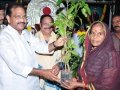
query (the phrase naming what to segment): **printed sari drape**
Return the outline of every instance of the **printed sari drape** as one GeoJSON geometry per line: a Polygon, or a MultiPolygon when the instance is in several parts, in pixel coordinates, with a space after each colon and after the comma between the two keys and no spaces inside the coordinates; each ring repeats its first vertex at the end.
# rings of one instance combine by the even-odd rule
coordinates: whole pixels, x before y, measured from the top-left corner
{"type": "Polygon", "coordinates": [[[89,39],[89,32],[90,32],[89,30],[87,37],[86,35],[85,46],[85,50],[86,50],[84,54],[85,54],[84,57],[83,64],[80,70],[80,76],[81,76],[83,80],[86,85],[91,86],[94,88],[90,90],[120,90],[120,86],[119,88],[120,82],[120,74],[119,76],[120,69],[119,71],[120,65],[120,59],[118,55],[115,50],[112,39],[110,31],[107,25],[103,23],[98,21],[98,23],[100,23],[104,26],[106,34],[106,36],[104,40],[101,45],[96,48],[97,49],[92,50],[92,46],[89,39]]]}

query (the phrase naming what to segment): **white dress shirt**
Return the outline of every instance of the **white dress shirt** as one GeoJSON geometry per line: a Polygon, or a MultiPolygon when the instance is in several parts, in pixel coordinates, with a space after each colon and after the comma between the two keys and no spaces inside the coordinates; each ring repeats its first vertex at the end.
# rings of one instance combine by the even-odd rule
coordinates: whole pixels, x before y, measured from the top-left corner
{"type": "Polygon", "coordinates": [[[39,86],[39,78],[36,76],[29,76],[28,74],[30,73],[34,66],[36,68],[38,67],[38,63],[37,63],[35,58],[34,55],[34,51],[37,50],[37,52],[44,53],[49,53],[48,50],[48,46],[47,44],[43,42],[38,40],[38,39],[33,37],[31,34],[27,33],[27,31],[23,32],[21,35],[14,29],[9,25],[1,32],[0,37],[0,90],[41,90],[39,86]]]}
{"type": "Polygon", "coordinates": [[[6,26],[7,25],[2,24],[0,26],[0,33],[6,26]]]}

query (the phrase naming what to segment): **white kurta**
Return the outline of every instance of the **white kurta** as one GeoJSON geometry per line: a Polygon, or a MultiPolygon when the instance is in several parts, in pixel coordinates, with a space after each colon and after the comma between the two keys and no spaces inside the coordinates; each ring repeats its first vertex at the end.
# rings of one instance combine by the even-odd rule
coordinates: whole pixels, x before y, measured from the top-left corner
{"type": "Polygon", "coordinates": [[[48,50],[48,45],[46,43],[38,41],[38,39],[36,39],[30,35],[29,34],[25,32],[21,35],[19,35],[17,31],[10,26],[9,25],[1,32],[0,37],[0,90],[40,90],[39,83],[39,78],[35,76],[28,76],[28,75],[34,67],[38,68],[38,65],[36,61],[34,55],[34,51],[32,50],[37,50],[38,52],[45,53],[49,53],[48,50]],[[26,35],[28,34],[28,36],[26,35]]]}

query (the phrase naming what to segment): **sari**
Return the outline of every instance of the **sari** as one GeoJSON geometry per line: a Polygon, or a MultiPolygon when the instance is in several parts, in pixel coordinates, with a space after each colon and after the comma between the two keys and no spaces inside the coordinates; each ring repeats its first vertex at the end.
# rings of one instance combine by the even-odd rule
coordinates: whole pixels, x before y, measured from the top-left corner
{"type": "MultiPolygon", "coordinates": [[[[115,50],[110,31],[107,25],[106,24],[99,21],[95,21],[97,22],[94,22],[91,26],[90,30],[89,30],[85,40],[85,51],[82,65],[81,66],[79,73],[82,78],[83,81],[85,85],[88,85],[90,90],[120,90],[120,59],[118,54],[117,54],[116,50],[115,50]],[[101,23],[103,26],[106,33],[106,35],[104,40],[101,45],[100,45],[96,48],[93,50],[92,49],[92,45],[89,38],[89,34],[93,25],[95,25],[95,23],[101,23]]],[[[81,90],[80,88],[77,90],[81,90]]]]}

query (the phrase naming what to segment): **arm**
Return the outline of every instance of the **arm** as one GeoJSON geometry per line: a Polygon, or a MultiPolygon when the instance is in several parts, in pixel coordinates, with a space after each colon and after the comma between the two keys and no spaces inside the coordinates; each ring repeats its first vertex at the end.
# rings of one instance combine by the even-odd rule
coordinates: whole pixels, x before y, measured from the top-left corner
{"type": "Polygon", "coordinates": [[[31,72],[32,68],[33,67],[28,66],[24,63],[22,62],[24,58],[21,57],[20,59],[19,54],[22,54],[18,52],[20,51],[18,50],[22,50],[22,48],[17,48],[16,43],[13,43],[16,41],[12,41],[10,36],[9,38],[7,37],[3,37],[1,38],[0,36],[0,55],[2,60],[1,61],[3,65],[5,64],[9,67],[5,67],[7,68],[13,72],[14,73],[20,75],[24,77],[27,77],[30,72],[31,72]]]}
{"type": "Polygon", "coordinates": [[[60,46],[57,46],[56,41],[51,43],[50,43],[48,47],[49,51],[50,52],[51,52],[57,48],[58,47],[60,46]]]}
{"type": "Polygon", "coordinates": [[[88,85],[84,86],[86,85],[82,82],[78,82],[74,77],[72,80],[66,81],[61,83],[61,86],[68,89],[73,90],[77,88],[84,88],[88,89],[88,85]]]}
{"type": "Polygon", "coordinates": [[[43,77],[50,80],[58,82],[61,81],[56,77],[58,76],[56,76],[52,73],[52,69],[46,70],[42,70],[35,68],[33,68],[31,72],[28,74],[30,75],[43,77]]]}
{"type": "Polygon", "coordinates": [[[49,52],[50,52],[56,49],[57,48],[58,48],[64,45],[67,40],[65,37],[61,37],[59,38],[54,42],[50,44],[49,45],[49,52]]]}
{"type": "Polygon", "coordinates": [[[20,75],[24,77],[27,77],[29,75],[40,76],[45,78],[51,80],[59,82],[59,78],[58,80],[57,76],[55,76],[52,72],[52,70],[42,70],[35,68],[27,66],[26,64],[21,62],[22,61],[20,60],[25,58],[21,58],[21,59],[17,57],[17,55],[15,51],[14,50],[14,46],[12,44],[8,43],[10,41],[5,42],[7,41],[4,40],[0,42],[0,54],[5,62],[9,68],[11,70],[12,70],[13,73],[20,75]]]}
{"type": "Polygon", "coordinates": [[[59,47],[63,46],[66,41],[66,38],[61,37],[59,38],[54,42],[48,45],[45,41],[42,41],[32,35],[30,35],[30,38],[31,46],[33,49],[35,51],[40,54],[53,54],[53,50],[54,50],[59,47]]]}

